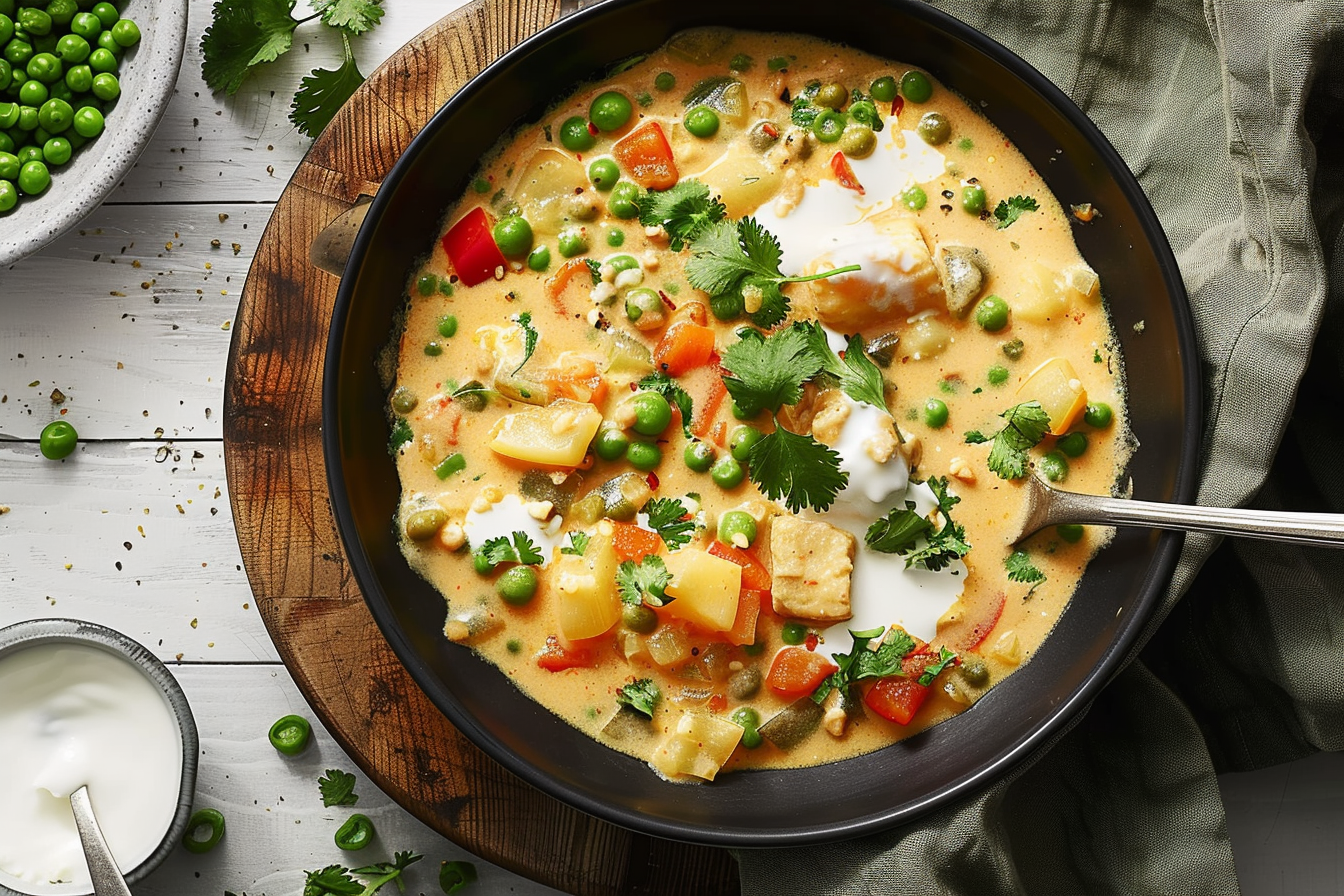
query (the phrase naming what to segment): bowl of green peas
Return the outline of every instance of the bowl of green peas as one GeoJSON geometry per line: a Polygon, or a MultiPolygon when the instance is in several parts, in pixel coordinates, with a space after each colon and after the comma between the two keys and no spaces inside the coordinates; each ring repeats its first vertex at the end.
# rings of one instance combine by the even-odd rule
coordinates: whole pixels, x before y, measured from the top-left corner
{"type": "Polygon", "coordinates": [[[173,92],[183,53],[187,21],[187,0],[0,0],[0,266],[8,265],[36,251],[67,231],[100,205],[130,169],[153,134],[173,92]]]}

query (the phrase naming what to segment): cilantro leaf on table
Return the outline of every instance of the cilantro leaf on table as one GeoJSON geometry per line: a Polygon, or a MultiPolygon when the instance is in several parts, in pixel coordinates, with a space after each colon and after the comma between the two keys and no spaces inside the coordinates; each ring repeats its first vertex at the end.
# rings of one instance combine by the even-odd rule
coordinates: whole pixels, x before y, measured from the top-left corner
{"type": "Polygon", "coordinates": [[[764,336],[748,330],[742,338],[725,349],[720,363],[728,373],[722,381],[739,409],[746,415],[752,415],[763,409],[775,413],[784,405],[797,403],[802,398],[802,385],[820,370],[821,364],[809,340],[806,325],[796,325],[764,336]]]}
{"type": "Polygon", "coordinates": [[[656,392],[661,395],[680,412],[683,431],[688,439],[695,438],[691,428],[693,413],[693,401],[691,396],[671,377],[660,370],[639,380],[637,385],[641,389],[656,392]]]}
{"type": "Polygon", "coordinates": [[[669,549],[675,550],[690,542],[697,526],[695,520],[688,517],[687,509],[679,498],[653,498],[644,506],[643,511],[647,515],[649,527],[658,533],[669,549]]]}
{"type": "Polygon", "coordinates": [[[313,11],[319,14],[324,24],[344,29],[351,34],[360,34],[373,28],[384,15],[384,10],[376,0],[316,0],[312,5],[313,11]]]}
{"type": "Polygon", "coordinates": [[[509,537],[501,536],[487,540],[478,550],[492,567],[511,562],[526,565],[534,565],[542,562],[542,554],[535,544],[525,532],[515,531],[511,533],[512,544],[509,537]]]}
{"type": "Polygon", "coordinates": [[[662,606],[669,601],[664,592],[671,579],[671,575],[662,559],[654,554],[643,558],[638,564],[628,560],[621,563],[616,576],[618,589],[623,603],[636,605],[647,602],[650,606],[662,606]]]}
{"type": "Polygon", "coordinates": [[[749,458],[750,478],[768,499],[783,500],[786,506],[795,513],[807,506],[819,512],[828,509],[838,494],[848,484],[849,474],[840,469],[840,454],[809,435],[800,435],[778,427],[774,431],[764,436],[751,447],[749,458]]]}
{"type": "Polygon", "coordinates": [[[707,228],[723,219],[726,213],[724,205],[716,198],[712,198],[708,186],[692,178],[686,178],[665,191],[650,191],[641,195],[636,202],[640,223],[646,226],[662,226],[669,235],[669,247],[674,251],[678,251],[701,235],[707,228]]]}
{"type": "Polygon", "coordinates": [[[275,60],[291,48],[293,33],[298,24],[291,14],[295,0],[217,0],[213,8],[213,20],[203,33],[201,41],[203,79],[212,92],[226,91],[230,95],[236,93],[254,65],[275,60]]]}
{"type": "Polygon", "coordinates": [[[351,806],[357,804],[359,796],[353,792],[357,779],[353,774],[337,769],[328,769],[323,777],[318,779],[319,792],[325,807],[342,806],[351,806]]]}
{"type": "Polygon", "coordinates": [[[568,537],[569,543],[560,548],[560,553],[569,555],[582,556],[585,554],[590,538],[586,533],[578,531],[570,532],[568,537]]]}
{"type": "Polygon", "coordinates": [[[931,685],[935,678],[949,665],[955,662],[958,655],[943,645],[939,650],[937,661],[925,666],[923,672],[917,680],[920,685],[927,686],[931,685]]]}
{"type": "Polygon", "coordinates": [[[1009,580],[1032,585],[1032,591],[1040,584],[1046,580],[1046,576],[1031,560],[1026,551],[1018,550],[1010,554],[1005,560],[1005,566],[1009,580]]]}
{"type": "Polygon", "coordinates": [[[1038,210],[1039,206],[1036,200],[1029,196],[1017,195],[1005,200],[1001,200],[996,206],[993,212],[993,216],[996,222],[996,229],[1005,229],[1019,219],[1023,214],[1038,210]]]}
{"type": "Polygon", "coordinates": [[[423,858],[423,856],[406,851],[394,853],[394,861],[377,863],[352,870],[336,864],[330,865],[318,871],[308,872],[302,892],[303,896],[374,896],[385,884],[395,881],[399,890],[405,890],[401,877],[406,868],[423,858]],[[367,879],[367,883],[361,884],[351,875],[358,875],[367,879]]]}
{"type": "MultiPolygon", "coordinates": [[[[992,445],[987,462],[988,468],[1001,478],[1008,480],[1021,478],[1027,473],[1028,450],[1039,443],[1048,429],[1050,419],[1037,400],[1012,406],[999,416],[1007,422],[992,438],[992,445]]],[[[965,441],[969,444],[976,444],[991,440],[978,430],[965,433],[965,441]]]]}
{"type": "Polygon", "coordinates": [[[832,658],[839,669],[825,680],[812,695],[812,699],[819,704],[835,689],[843,690],[860,680],[902,674],[902,660],[917,647],[916,641],[899,626],[891,626],[890,630],[880,627],[859,632],[849,631],[854,643],[848,654],[833,654],[832,658]],[[875,650],[868,648],[872,641],[879,638],[883,639],[875,650]]]}
{"type": "Polygon", "coordinates": [[[618,692],[616,699],[617,705],[624,705],[652,720],[654,708],[661,697],[660,689],[651,678],[644,678],[623,686],[618,692]]]}
{"type": "Polygon", "coordinates": [[[344,56],[341,66],[334,70],[316,68],[301,80],[299,88],[294,97],[290,113],[290,119],[304,136],[316,137],[331,121],[339,110],[365,80],[358,68],[349,44],[348,36],[342,32],[344,56]]]}

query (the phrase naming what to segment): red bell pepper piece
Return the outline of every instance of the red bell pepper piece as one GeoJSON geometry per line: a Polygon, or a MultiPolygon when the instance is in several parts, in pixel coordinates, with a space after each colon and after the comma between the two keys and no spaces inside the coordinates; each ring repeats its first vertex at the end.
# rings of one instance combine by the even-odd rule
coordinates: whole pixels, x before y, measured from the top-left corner
{"type": "Polygon", "coordinates": [[[557,672],[572,668],[592,666],[594,661],[590,651],[584,648],[565,648],[560,642],[558,637],[554,635],[549,635],[546,640],[544,647],[537,657],[538,666],[548,671],[557,672]]]}
{"type": "Polygon", "coordinates": [[[831,168],[841,186],[857,191],[861,195],[865,195],[865,190],[856,177],[851,166],[842,152],[836,152],[833,156],[830,163],[831,168]]]}
{"type": "Polygon", "coordinates": [[[798,697],[810,694],[830,675],[837,671],[839,667],[824,656],[797,646],[783,648],[776,654],[766,679],[768,686],[783,696],[798,697]]]}
{"type": "Polygon", "coordinates": [[[724,634],[729,643],[736,645],[748,645],[756,643],[757,622],[763,601],[769,599],[769,593],[751,589],[744,589],[740,591],[736,616],[731,629],[724,634]]]}
{"type": "Polygon", "coordinates": [[[612,522],[613,530],[612,547],[618,559],[638,562],[648,555],[657,555],[662,545],[660,536],[654,532],[629,523],[612,522]]]}
{"type": "Polygon", "coordinates": [[[614,157],[634,182],[647,189],[656,190],[667,190],[676,184],[679,178],[672,150],[660,125],[654,121],[647,121],[616,143],[612,150],[614,157]]]}
{"type": "Polygon", "coordinates": [[[864,703],[877,714],[890,721],[903,725],[908,724],[927,698],[931,688],[920,684],[915,679],[898,676],[891,676],[878,680],[864,695],[864,703]]]}
{"type": "Polygon", "coordinates": [[[754,555],[749,552],[715,540],[707,551],[715,556],[732,562],[742,567],[742,588],[763,591],[769,591],[773,588],[770,574],[754,555]]]}
{"type": "Polygon", "coordinates": [[[496,270],[506,266],[506,261],[494,240],[492,232],[493,223],[483,208],[476,207],[452,226],[442,239],[442,245],[456,273],[463,284],[473,286],[494,277],[496,270]]]}

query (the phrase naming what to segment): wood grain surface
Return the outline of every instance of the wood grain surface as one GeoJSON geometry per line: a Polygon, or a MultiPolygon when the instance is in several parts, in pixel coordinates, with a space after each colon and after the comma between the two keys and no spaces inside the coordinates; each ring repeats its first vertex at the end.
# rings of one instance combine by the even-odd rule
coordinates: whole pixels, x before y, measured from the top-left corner
{"type": "Polygon", "coordinates": [[[240,547],[257,605],[283,659],[309,702],[344,748],[379,785],[416,816],[463,846],[507,868],[575,894],[736,893],[736,866],[727,852],[635,835],[567,807],[512,776],[458,733],[415,685],[376,627],[346,561],[330,507],[321,441],[322,368],[337,279],[311,266],[307,253],[315,236],[362,195],[372,194],[412,138],[450,95],[489,62],[560,15],[560,4],[552,0],[477,0],[424,31],[375,72],[313,146],[282,195],[258,247],[235,321],[225,388],[225,464],[240,547]]]}

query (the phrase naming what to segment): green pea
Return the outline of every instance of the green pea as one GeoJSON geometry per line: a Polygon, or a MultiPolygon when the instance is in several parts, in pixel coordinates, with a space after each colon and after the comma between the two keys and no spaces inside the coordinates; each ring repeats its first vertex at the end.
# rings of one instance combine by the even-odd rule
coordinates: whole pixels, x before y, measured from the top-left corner
{"type": "Polygon", "coordinates": [[[931,398],[926,400],[922,408],[922,417],[925,424],[931,428],[937,429],[947,424],[949,413],[947,405],[941,399],[931,398]]]}
{"type": "Polygon", "coordinates": [[[619,248],[624,244],[625,238],[625,234],[623,230],[617,229],[612,229],[607,232],[606,239],[607,245],[612,248],[619,248]]]}
{"type": "Polygon", "coordinates": [[[1080,541],[1084,534],[1083,526],[1078,524],[1061,524],[1056,526],[1056,532],[1059,537],[1066,542],[1073,543],[1080,541]]]}
{"type": "Polygon", "coordinates": [[[644,472],[648,472],[654,469],[660,464],[662,457],[661,450],[657,444],[639,441],[632,441],[626,451],[626,460],[636,469],[644,472]]]}
{"type": "Polygon", "coordinates": [[[906,100],[916,103],[926,102],[931,96],[933,90],[931,82],[925,74],[915,69],[904,73],[900,81],[900,91],[906,100]]]}
{"type": "Polygon", "coordinates": [[[600,458],[607,461],[614,461],[624,456],[630,443],[629,439],[621,429],[613,425],[604,425],[598,432],[594,440],[593,447],[594,453],[600,458]]]}
{"type": "Polygon", "coordinates": [[[120,59],[124,54],[124,49],[114,39],[110,31],[106,30],[101,32],[96,40],[98,47],[105,49],[112,53],[116,58],[120,59]]]}
{"type": "Polygon", "coordinates": [[[916,131],[924,142],[932,146],[940,145],[946,142],[950,136],[951,126],[946,117],[938,112],[928,112],[922,116],[916,127],[916,131]]]}
{"type": "Polygon", "coordinates": [[[1060,451],[1051,451],[1041,457],[1036,465],[1044,476],[1052,482],[1061,482],[1066,479],[1069,471],[1068,461],[1060,451]]]}
{"type": "Polygon", "coordinates": [[[663,93],[672,90],[676,84],[676,78],[671,72],[663,71],[656,75],[654,82],[655,88],[663,93]]]}
{"type": "Polygon", "coordinates": [[[0,90],[5,90],[9,88],[13,80],[13,71],[11,63],[0,57],[0,90]]]}
{"type": "Polygon", "coordinates": [[[582,230],[570,229],[561,232],[557,240],[558,249],[561,255],[566,258],[571,258],[589,251],[589,240],[582,230]]]}
{"type": "Polygon", "coordinates": [[[752,57],[746,54],[739,53],[733,56],[729,62],[729,70],[738,73],[748,71],[751,67],[753,63],[752,57]]]}
{"type": "Polygon", "coordinates": [[[7,151],[0,151],[0,179],[10,181],[14,180],[18,175],[21,165],[17,156],[7,151]]]}
{"type": "Polygon", "coordinates": [[[77,445],[78,437],[76,430],[70,423],[62,420],[57,420],[46,425],[39,435],[39,446],[41,454],[48,459],[55,460],[63,459],[73,453],[77,445]]]}
{"type": "Polygon", "coordinates": [[[8,129],[16,126],[18,122],[20,114],[20,107],[18,103],[0,101],[0,129],[8,129]]]}
{"type": "Polygon", "coordinates": [[[704,105],[698,105],[689,110],[685,115],[683,123],[687,131],[694,136],[705,139],[712,137],[718,132],[720,125],[719,115],[712,109],[704,105]]]}
{"type": "Polygon", "coordinates": [[[713,482],[723,489],[732,489],[739,485],[745,477],[745,472],[740,462],[729,454],[717,460],[710,469],[710,475],[713,482]]]}
{"type": "Polygon", "coordinates": [[[433,295],[437,290],[439,283],[439,278],[434,274],[431,273],[420,276],[416,282],[416,287],[418,294],[422,297],[427,297],[433,295]]]}
{"type": "Polygon", "coordinates": [[[94,76],[92,84],[92,92],[99,100],[108,101],[117,99],[121,93],[120,83],[114,74],[104,72],[94,76]]]}
{"type": "Polygon", "coordinates": [[[98,34],[103,30],[103,26],[98,17],[90,12],[78,12],[71,20],[70,27],[73,34],[88,40],[95,40],[98,34]]]}
{"type": "Polygon", "coordinates": [[[120,19],[110,28],[113,38],[117,44],[124,48],[128,48],[138,43],[141,38],[141,33],[136,23],[129,19],[120,19]]]}
{"type": "Polygon", "coordinates": [[[71,158],[73,149],[69,141],[62,137],[52,137],[43,144],[43,157],[48,166],[58,166],[66,164],[71,158]]]}
{"type": "Polygon", "coordinates": [[[1085,433],[1074,431],[1058,439],[1055,447],[1069,458],[1077,458],[1084,454],[1088,447],[1088,440],[1085,433]]]}
{"type": "Polygon", "coordinates": [[[60,60],[52,53],[41,52],[34,55],[28,62],[26,69],[29,77],[38,80],[45,84],[50,84],[64,77],[64,67],[60,60]]]}
{"type": "Polygon", "coordinates": [[[74,112],[73,127],[76,133],[86,138],[92,138],[101,134],[105,126],[104,117],[98,109],[91,107],[86,107],[74,112]]]}
{"type": "Polygon", "coordinates": [[[64,100],[52,98],[43,103],[39,111],[39,125],[53,135],[63,132],[69,128],[75,113],[70,104],[64,100]]]}
{"type": "Polygon", "coordinates": [[[437,341],[429,341],[424,347],[423,351],[426,356],[437,357],[443,354],[444,348],[442,344],[437,341]]]}
{"type": "Polygon", "coordinates": [[[6,131],[0,131],[0,152],[10,153],[12,154],[17,147],[14,141],[6,131]]]}
{"type": "Polygon", "coordinates": [[[962,187],[960,191],[960,205],[965,212],[972,215],[979,215],[984,211],[986,203],[986,194],[984,188],[978,184],[969,184],[962,187]]]}
{"type": "Polygon", "coordinates": [[[25,82],[20,88],[18,94],[18,101],[25,106],[40,107],[49,97],[49,90],[43,82],[35,79],[25,82]]]}
{"type": "Polygon", "coordinates": [[[111,52],[101,47],[92,51],[88,59],[89,66],[93,71],[103,73],[115,72],[118,66],[117,57],[111,52]]]}
{"type": "Polygon", "coordinates": [[[638,201],[641,193],[640,188],[633,183],[624,181],[616,184],[608,198],[608,210],[614,217],[624,220],[633,219],[639,215],[638,201]]]}
{"type": "Polygon", "coordinates": [[[418,397],[413,390],[403,385],[394,390],[391,400],[392,407],[398,413],[403,415],[408,414],[418,405],[418,397]]]}
{"type": "Polygon", "coordinates": [[[30,144],[20,149],[17,155],[20,165],[20,170],[22,170],[22,166],[30,162],[43,162],[44,158],[41,147],[34,144],[30,144]]]}
{"type": "Polygon", "coordinates": [[[79,93],[85,93],[91,90],[93,82],[92,68],[86,63],[69,68],[65,75],[65,84],[73,91],[79,93]]]}
{"type": "Polygon", "coordinates": [[[877,136],[870,127],[863,125],[852,125],[845,128],[840,137],[839,146],[842,152],[849,157],[859,159],[869,157],[877,146],[877,136]]]}
{"type": "Polygon", "coordinates": [[[627,254],[618,254],[605,260],[602,267],[610,267],[614,277],[625,271],[630,270],[637,269],[641,266],[639,262],[634,256],[627,254]]]}
{"type": "Polygon", "coordinates": [[[39,151],[39,155],[33,159],[45,161],[45,157],[41,155],[41,146],[55,135],[40,126],[40,125],[32,132],[31,137],[33,144],[39,151]]]}
{"type": "Polygon", "coordinates": [[[731,321],[741,316],[745,309],[744,299],[738,290],[711,297],[709,302],[711,311],[718,320],[731,321]]]}
{"type": "Polygon", "coordinates": [[[440,335],[445,338],[452,338],[456,335],[458,328],[458,320],[455,315],[450,314],[440,318],[437,324],[437,330],[440,335]]]}
{"type": "Polygon", "coordinates": [[[483,576],[489,575],[494,569],[494,564],[480,549],[473,551],[472,558],[473,567],[477,574],[483,576]]]}
{"type": "Polygon", "coordinates": [[[757,418],[761,412],[758,411],[749,413],[738,405],[735,401],[730,401],[730,410],[733,417],[738,420],[745,421],[749,421],[757,418]]]}
{"type": "Polygon", "coordinates": [[[904,206],[913,211],[919,211],[926,207],[927,203],[927,194],[918,184],[908,187],[900,196],[901,201],[904,206]]]}
{"type": "Polygon", "coordinates": [[[496,590],[500,597],[506,602],[513,605],[524,605],[530,602],[536,594],[538,586],[538,579],[536,571],[530,566],[519,565],[506,570],[499,578],[496,583],[496,590]]]}
{"type": "Polygon", "coordinates": [[[898,85],[895,78],[889,75],[879,77],[872,82],[869,89],[870,96],[874,99],[883,102],[892,102],[898,94],[898,85]]]}
{"type": "Polygon", "coordinates": [[[525,256],[532,249],[533,237],[532,228],[526,219],[518,215],[509,215],[500,219],[493,228],[493,238],[501,253],[506,257],[517,258],[525,256]]]}
{"type": "Polygon", "coordinates": [[[39,126],[38,115],[38,108],[31,106],[21,106],[17,128],[22,131],[33,131],[39,126]]]}
{"type": "Polygon", "coordinates": [[[989,683],[990,677],[989,669],[983,661],[978,659],[972,659],[962,664],[959,668],[959,674],[968,684],[974,687],[983,687],[989,683]]]}
{"type": "Polygon", "coordinates": [[[0,213],[4,213],[10,211],[17,205],[19,197],[17,188],[10,180],[6,179],[0,178],[0,213]]]}
{"type": "Polygon", "coordinates": [[[763,433],[754,427],[746,425],[742,425],[734,428],[729,437],[728,445],[731,456],[738,461],[744,463],[749,460],[751,448],[764,437],[763,433]]]}
{"type": "Polygon", "coordinates": [[[992,385],[998,386],[1004,384],[1007,380],[1009,376],[1009,371],[1004,367],[1000,365],[995,365],[990,367],[987,373],[987,381],[992,385]]]}
{"type": "Polygon", "coordinates": [[[1019,360],[1025,352],[1025,346],[1023,342],[1019,337],[1005,342],[1000,345],[1001,350],[1005,356],[1014,361],[1019,360]]]}
{"type": "Polygon", "coordinates": [[[117,9],[111,2],[97,2],[89,11],[98,18],[102,29],[110,29],[121,18],[117,9]]]}
{"type": "Polygon", "coordinates": [[[549,268],[551,260],[551,255],[548,247],[542,245],[534,248],[529,254],[527,258],[527,264],[530,269],[537,272],[544,272],[549,268]]]}
{"type": "Polygon", "coordinates": [[[833,109],[827,109],[816,116],[813,122],[812,129],[815,136],[821,143],[834,143],[839,141],[844,132],[847,118],[844,114],[833,109]]]}
{"type": "Polygon", "coordinates": [[[51,0],[46,6],[46,11],[52,19],[54,25],[64,28],[68,27],[75,14],[78,10],[78,6],[74,0],[51,0]]]}
{"type": "Polygon", "coordinates": [[[627,291],[624,305],[628,319],[636,323],[640,329],[649,329],[661,325],[665,317],[665,306],[656,291],[646,287],[639,287],[627,291]]]}
{"type": "Polygon", "coordinates": [[[51,16],[43,10],[32,7],[26,7],[19,10],[16,17],[16,23],[28,35],[36,37],[50,34],[53,24],[51,16]]]}
{"type": "Polygon", "coordinates": [[[14,36],[15,30],[14,22],[9,14],[0,9],[0,45],[6,44],[14,36]]]}
{"type": "Polygon", "coordinates": [[[1087,405],[1083,415],[1084,422],[1097,429],[1108,427],[1113,420],[1113,411],[1107,403],[1095,402],[1087,405]]]}
{"type": "Polygon", "coordinates": [[[980,301],[976,307],[975,314],[976,323],[987,332],[999,332],[1008,325],[1010,312],[1009,304],[998,295],[990,295],[980,301]]]}
{"type": "Polygon", "coordinates": [[[630,99],[618,91],[606,91],[592,101],[589,112],[591,121],[603,132],[612,132],[620,129],[629,121],[633,113],[633,109],[630,99]]]}
{"type": "Polygon", "coordinates": [[[17,181],[18,188],[25,194],[30,196],[40,194],[49,186],[51,180],[49,171],[44,162],[35,160],[26,163],[21,167],[17,181]]]}
{"type": "Polygon", "coordinates": [[[781,634],[781,639],[785,644],[794,646],[803,644],[806,639],[808,631],[806,624],[795,621],[791,621],[784,624],[781,634]]]}
{"type": "Polygon", "coordinates": [[[815,105],[833,110],[837,110],[844,106],[849,97],[848,90],[840,84],[831,82],[819,86],[812,100],[815,105]]]}
{"type": "Polygon", "coordinates": [[[587,121],[581,116],[576,115],[565,120],[560,127],[560,139],[562,146],[574,152],[583,152],[591,148],[596,142],[596,137],[590,132],[587,121]]]}
{"type": "Polygon", "coordinates": [[[755,519],[749,514],[744,511],[735,510],[724,513],[719,519],[717,529],[717,538],[722,543],[740,548],[749,547],[757,538],[757,525],[755,519]]]}
{"type": "Polygon", "coordinates": [[[605,158],[600,158],[591,163],[588,170],[589,179],[597,190],[604,192],[611,190],[619,180],[620,174],[619,166],[613,159],[605,158]]]}
{"type": "Polygon", "coordinates": [[[683,453],[683,459],[686,466],[694,472],[703,473],[708,472],[713,464],[716,457],[716,452],[712,444],[695,439],[687,444],[683,453]]]}
{"type": "Polygon", "coordinates": [[[733,723],[743,727],[758,727],[760,723],[760,717],[758,712],[752,707],[740,707],[730,714],[729,720],[733,723]]]}
{"type": "Polygon", "coordinates": [[[77,64],[84,62],[90,54],[91,48],[87,40],[75,34],[67,34],[60,38],[57,43],[56,54],[65,63],[77,64]]]}
{"type": "Polygon", "coordinates": [[[632,631],[645,634],[652,632],[658,625],[658,617],[654,610],[642,604],[625,604],[622,608],[622,623],[632,631]]]}

